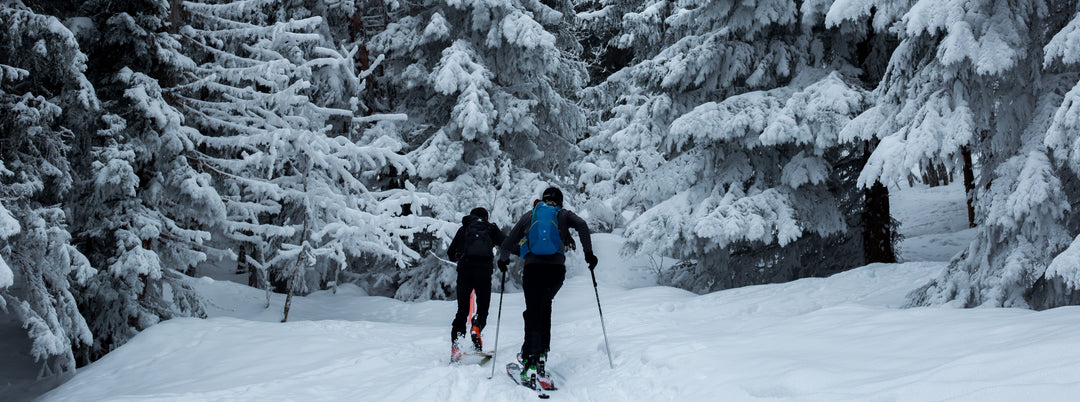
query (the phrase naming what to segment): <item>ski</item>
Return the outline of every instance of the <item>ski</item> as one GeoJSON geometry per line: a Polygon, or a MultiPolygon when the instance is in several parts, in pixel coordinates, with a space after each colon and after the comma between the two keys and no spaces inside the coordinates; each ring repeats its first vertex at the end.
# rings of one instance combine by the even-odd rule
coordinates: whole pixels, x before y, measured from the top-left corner
{"type": "Polygon", "coordinates": [[[491,352],[464,352],[457,356],[456,359],[452,359],[451,364],[461,365],[472,364],[483,365],[492,359],[493,356],[491,352]]]}
{"type": "Polygon", "coordinates": [[[522,383],[520,380],[520,375],[523,368],[520,364],[513,362],[507,364],[506,368],[508,376],[517,384],[533,390],[537,392],[537,396],[542,399],[547,399],[551,396],[543,391],[546,391],[541,387],[537,385],[538,381],[535,377],[527,383],[522,383]]]}

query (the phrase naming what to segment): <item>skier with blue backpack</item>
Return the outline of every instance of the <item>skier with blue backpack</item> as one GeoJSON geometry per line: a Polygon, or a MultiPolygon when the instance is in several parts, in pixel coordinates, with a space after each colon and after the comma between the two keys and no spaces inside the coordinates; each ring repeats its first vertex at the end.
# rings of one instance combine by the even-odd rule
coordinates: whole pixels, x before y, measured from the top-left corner
{"type": "Polygon", "coordinates": [[[545,369],[547,354],[550,349],[552,301],[564,282],[566,270],[564,249],[573,248],[573,240],[568,229],[574,228],[578,233],[585,259],[590,270],[595,268],[597,259],[593,252],[588,224],[576,214],[563,208],[563,194],[557,187],[550,187],[543,192],[540,202],[536,203],[533,209],[522,216],[502,243],[497,264],[499,269],[505,272],[509,264],[509,255],[517,249],[524,262],[522,279],[526,308],[523,314],[524,322],[524,339],[521,351],[521,368],[520,379],[522,384],[534,384],[546,390],[554,387],[545,369]]]}

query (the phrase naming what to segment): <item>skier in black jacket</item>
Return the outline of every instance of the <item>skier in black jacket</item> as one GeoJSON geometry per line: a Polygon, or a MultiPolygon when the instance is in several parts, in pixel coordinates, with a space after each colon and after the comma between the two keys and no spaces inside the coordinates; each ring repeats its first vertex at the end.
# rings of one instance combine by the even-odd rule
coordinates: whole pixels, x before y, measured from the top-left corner
{"type": "Polygon", "coordinates": [[[451,359],[456,361],[460,356],[459,339],[463,338],[466,332],[466,322],[468,318],[470,305],[470,294],[475,291],[476,301],[476,313],[473,318],[472,326],[469,330],[475,351],[482,351],[481,331],[485,328],[491,297],[491,280],[494,257],[493,248],[502,243],[506,237],[496,225],[488,222],[488,211],[479,206],[462,218],[462,225],[456,233],[447,251],[449,260],[457,263],[457,312],[452,324],[452,352],[451,359]]]}
{"type": "MultiPolygon", "coordinates": [[[[528,381],[531,375],[535,374],[545,389],[550,383],[545,368],[547,353],[550,349],[552,301],[556,294],[563,284],[566,271],[564,250],[573,246],[573,240],[570,236],[569,228],[574,228],[578,233],[589,269],[594,269],[598,261],[593,253],[589,228],[586,222],[573,212],[563,209],[563,194],[557,187],[550,187],[544,191],[540,201],[559,209],[555,218],[561,243],[558,252],[546,255],[538,255],[530,252],[524,256],[524,267],[522,279],[526,308],[523,313],[525,334],[521,351],[522,369],[521,376],[523,382],[528,381]]],[[[532,209],[521,217],[501,245],[498,263],[499,270],[506,271],[509,263],[509,255],[518,250],[530,230],[533,213],[532,209]]]]}

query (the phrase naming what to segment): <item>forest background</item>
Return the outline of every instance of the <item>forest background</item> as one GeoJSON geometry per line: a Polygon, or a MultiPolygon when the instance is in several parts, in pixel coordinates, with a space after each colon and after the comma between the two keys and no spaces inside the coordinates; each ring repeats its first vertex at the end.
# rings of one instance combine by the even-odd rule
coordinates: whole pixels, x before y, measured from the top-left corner
{"type": "Polygon", "coordinates": [[[184,280],[205,264],[233,263],[252,286],[292,297],[351,283],[368,293],[410,301],[447,298],[454,288],[453,268],[441,255],[464,213],[479,205],[491,210],[491,220],[506,227],[550,184],[565,189],[568,207],[586,218],[593,229],[626,237],[623,253],[661,256],[659,283],[701,292],[831,274],[874,262],[896,262],[897,226],[889,211],[888,185],[896,183],[964,181],[975,238],[938,278],[908,294],[908,304],[1048,308],[1080,302],[1080,223],[1075,214],[1080,196],[1080,4],[1072,0],[774,0],[584,1],[494,0],[354,1],[350,0],[130,1],[0,0],[0,324],[25,332],[42,378],[63,376],[119,347],[140,331],[169,318],[205,315],[205,300],[184,280]]]}

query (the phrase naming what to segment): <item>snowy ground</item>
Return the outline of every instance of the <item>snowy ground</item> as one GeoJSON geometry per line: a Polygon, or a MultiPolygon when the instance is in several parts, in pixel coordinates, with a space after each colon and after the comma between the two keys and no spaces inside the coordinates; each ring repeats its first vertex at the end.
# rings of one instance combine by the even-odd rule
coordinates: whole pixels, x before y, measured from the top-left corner
{"type": "Polygon", "coordinates": [[[965,195],[962,184],[956,183],[947,186],[929,187],[918,185],[913,188],[891,188],[890,206],[894,218],[901,222],[900,231],[905,237],[899,246],[901,261],[947,261],[972,241],[975,236],[975,229],[969,229],[968,225],[965,195]]]}
{"type": "MultiPolygon", "coordinates": [[[[1039,312],[1011,309],[900,308],[908,291],[940,273],[945,261],[963,246],[965,215],[953,220],[947,211],[965,212],[953,201],[954,189],[915,189],[894,199],[894,209],[904,209],[908,239],[904,244],[906,262],[920,257],[931,261],[871,265],[827,278],[806,279],[784,284],[748,287],[703,295],[648,285],[654,262],[647,259],[624,260],[616,255],[619,236],[597,235],[599,287],[615,368],[608,366],[593,288],[586,270],[577,264],[555,301],[551,367],[565,379],[551,400],[582,401],[962,401],[1075,400],[1080,382],[1080,308],[1071,307],[1039,312]]],[[[156,325],[101,360],[83,369],[70,381],[41,398],[46,401],[149,400],[537,401],[532,391],[514,385],[501,370],[521,345],[523,300],[520,293],[506,293],[503,303],[495,378],[488,379],[493,366],[447,366],[449,324],[455,305],[442,301],[411,303],[364,295],[352,286],[333,294],[323,292],[297,300],[288,323],[279,323],[283,298],[275,294],[268,310],[264,293],[232,283],[204,278],[195,280],[211,299],[210,320],[180,319],[156,325]]],[[[498,298],[496,294],[485,340],[493,345],[498,298]]]]}

